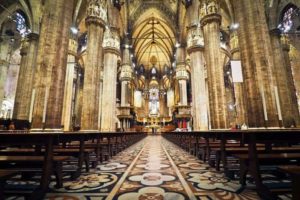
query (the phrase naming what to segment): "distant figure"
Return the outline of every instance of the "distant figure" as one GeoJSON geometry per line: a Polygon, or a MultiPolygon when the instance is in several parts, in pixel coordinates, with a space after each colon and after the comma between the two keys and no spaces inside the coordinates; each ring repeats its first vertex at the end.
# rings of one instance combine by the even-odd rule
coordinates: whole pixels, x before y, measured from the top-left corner
{"type": "Polygon", "coordinates": [[[8,130],[15,130],[15,126],[13,121],[11,121],[9,125],[8,130]]]}

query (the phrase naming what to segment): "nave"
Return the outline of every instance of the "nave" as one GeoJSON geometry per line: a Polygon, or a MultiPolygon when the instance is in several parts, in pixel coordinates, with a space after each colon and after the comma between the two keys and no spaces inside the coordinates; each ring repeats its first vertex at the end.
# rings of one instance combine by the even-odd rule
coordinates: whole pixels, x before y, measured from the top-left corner
{"type": "MultiPolygon", "coordinates": [[[[147,199],[181,200],[186,199],[239,199],[244,200],[259,199],[254,190],[248,189],[243,189],[237,180],[232,181],[224,177],[223,173],[217,172],[206,163],[198,159],[172,143],[168,141],[161,136],[147,136],[146,138],[137,143],[116,155],[112,159],[97,166],[96,169],[91,169],[89,173],[83,172],[81,176],[74,181],[68,181],[69,176],[64,176],[63,188],[55,189],[55,182],[51,182],[50,187],[50,192],[47,193],[46,198],[50,200],[63,199],[73,200],[78,199],[118,199],[122,200],[147,199]]],[[[32,181],[20,183],[25,185],[36,184],[32,181]]],[[[14,184],[12,179],[7,183],[14,184]]]]}

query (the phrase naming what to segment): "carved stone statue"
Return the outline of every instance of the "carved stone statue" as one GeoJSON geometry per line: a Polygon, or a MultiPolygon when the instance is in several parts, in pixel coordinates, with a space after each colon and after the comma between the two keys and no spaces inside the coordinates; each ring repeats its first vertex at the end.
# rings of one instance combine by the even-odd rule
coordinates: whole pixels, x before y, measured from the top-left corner
{"type": "Polygon", "coordinates": [[[200,7],[200,11],[199,12],[200,18],[202,18],[207,14],[206,9],[206,4],[204,3],[202,3],[200,7]]]}
{"type": "Polygon", "coordinates": [[[106,22],[107,20],[107,13],[106,4],[106,0],[90,0],[87,2],[89,2],[87,10],[87,16],[90,17],[98,18],[106,22]]]}
{"type": "Polygon", "coordinates": [[[207,14],[213,14],[218,13],[218,4],[216,0],[210,0],[208,1],[207,10],[207,14]]]}
{"type": "Polygon", "coordinates": [[[114,32],[109,29],[106,29],[105,33],[104,31],[103,45],[104,49],[106,47],[114,48],[119,50],[120,48],[120,40],[118,35],[114,32]]]}

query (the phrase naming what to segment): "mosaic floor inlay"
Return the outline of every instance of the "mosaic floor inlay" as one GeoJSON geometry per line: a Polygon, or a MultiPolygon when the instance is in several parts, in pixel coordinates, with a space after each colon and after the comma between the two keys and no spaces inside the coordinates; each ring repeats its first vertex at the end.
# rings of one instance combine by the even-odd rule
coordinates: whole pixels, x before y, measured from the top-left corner
{"type": "Polygon", "coordinates": [[[124,200],[185,200],[191,199],[212,200],[224,199],[229,200],[257,200],[259,199],[254,191],[249,189],[242,189],[237,180],[233,181],[229,180],[221,173],[216,171],[205,163],[192,156],[172,143],[159,136],[148,136],[148,137],[115,156],[110,161],[97,166],[95,169],[91,169],[89,173],[84,172],[76,181],[69,181],[71,176],[65,176],[63,188],[56,189],[54,181],[50,186],[50,190],[47,194],[45,199],[50,200],[87,200],[102,199],[113,200],[117,199],[124,200]]]}

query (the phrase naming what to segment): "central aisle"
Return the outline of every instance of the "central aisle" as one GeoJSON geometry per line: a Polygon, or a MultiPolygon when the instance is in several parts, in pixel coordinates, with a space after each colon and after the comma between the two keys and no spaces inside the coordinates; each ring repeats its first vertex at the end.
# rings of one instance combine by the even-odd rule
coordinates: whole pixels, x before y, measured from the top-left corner
{"type": "Polygon", "coordinates": [[[112,199],[114,198],[122,200],[145,199],[162,199],[173,200],[196,199],[195,195],[194,195],[167,151],[162,141],[163,140],[161,136],[147,136],[144,147],[136,158],[131,164],[112,192],[110,194],[107,199],[112,199]],[[136,190],[129,191],[134,188],[138,188],[136,190]],[[122,193],[127,190],[125,194],[122,193]]]}
{"type": "MultiPolygon", "coordinates": [[[[77,181],[64,181],[64,187],[60,189],[55,189],[54,184],[51,188],[51,192],[47,194],[47,199],[65,199],[69,200],[86,199],[90,200],[97,199],[141,200],[172,200],[199,199],[204,200],[208,199],[212,200],[217,199],[242,199],[255,199],[259,199],[253,191],[245,190],[241,193],[241,185],[236,181],[231,181],[225,177],[222,173],[217,172],[204,163],[167,140],[160,136],[149,136],[117,155],[107,163],[100,165],[95,169],[88,173],[83,173],[77,181]]],[[[65,180],[69,178],[65,176],[65,180]]]]}

